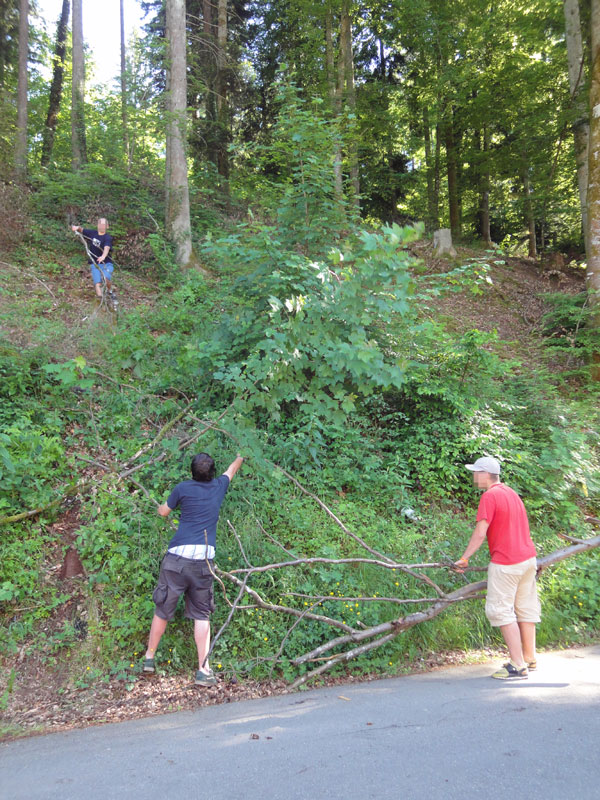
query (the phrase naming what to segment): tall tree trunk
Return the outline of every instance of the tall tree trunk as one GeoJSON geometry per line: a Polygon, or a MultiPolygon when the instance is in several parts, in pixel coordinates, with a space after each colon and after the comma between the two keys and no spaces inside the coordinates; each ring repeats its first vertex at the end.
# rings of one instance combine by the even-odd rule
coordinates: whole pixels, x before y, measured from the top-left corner
{"type": "Polygon", "coordinates": [[[449,207],[450,227],[453,241],[455,244],[461,235],[460,208],[458,190],[458,181],[457,158],[454,130],[453,110],[450,106],[447,111],[447,117],[445,127],[445,135],[449,207]]]}
{"type": "Polygon", "coordinates": [[[431,132],[428,108],[424,105],[423,112],[423,118],[425,149],[426,172],[427,186],[427,228],[428,232],[433,232],[439,228],[438,210],[436,201],[435,190],[435,166],[432,152],[431,141],[431,132]]]}
{"type": "MultiPolygon", "coordinates": [[[[344,89],[343,96],[349,112],[355,119],[356,115],[356,96],[354,82],[354,69],[352,43],[352,32],[350,12],[350,0],[342,0],[340,23],[340,58],[343,66],[344,82],[344,89]]],[[[357,131],[353,131],[348,147],[350,167],[350,178],[353,189],[355,205],[359,207],[360,186],[358,164],[358,155],[356,141],[357,131]]]]}
{"type": "Polygon", "coordinates": [[[588,111],[584,89],[585,77],[583,48],[579,4],[579,0],[563,0],[566,28],[566,38],[569,84],[572,101],[576,114],[573,130],[583,233],[587,252],[588,248],[587,236],[588,232],[587,212],[588,165],[589,131],[588,111]]]}
{"type": "Polygon", "coordinates": [[[51,160],[55,134],[62,93],[66,48],[67,31],[70,8],[70,0],[63,0],[61,13],[58,23],[57,29],[55,51],[53,61],[53,75],[50,89],[48,109],[43,135],[41,159],[41,165],[46,168],[51,160]]]}
{"type": "Polygon", "coordinates": [[[224,192],[229,195],[228,183],[229,173],[229,159],[228,155],[229,133],[229,108],[227,95],[228,89],[227,64],[227,37],[228,33],[227,0],[218,0],[217,17],[217,70],[216,93],[218,136],[218,145],[217,166],[219,175],[224,179],[224,192]]]}
{"type": "Polygon", "coordinates": [[[127,97],[126,57],[125,29],[124,10],[124,0],[120,0],[120,66],[121,100],[122,132],[123,149],[126,160],[128,172],[131,168],[131,159],[128,124],[127,97]]]}
{"type": "Polygon", "coordinates": [[[433,194],[435,218],[437,226],[439,228],[440,216],[440,200],[441,178],[441,128],[439,122],[436,125],[436,140],[434,166],[434,190],[433,194]]]}
{"type": "Polygon", "coordinates": [[[167,60],[168,83],[169,89],[167,100],[167,146],[169,150],[169,166],[166,181],[167,212],[166,219],[166,229],[175,246],[177,264],[181,266],[189,266],[193,258],[192,248],[187,161],[186,157],[187,101],[186,58],[186,11],[185,0],[166,0],[166,34],[168,51],[167,60]]]}
{"type": "MultiPolygon", "coordinates": [[[[326,8],[325,24],[326,62],[327,80],[330,108],[331,113],[334,118],[339,118],[341,110],[341,101],[336,90],[335,59],[333,36],[333,15],[330,2],[329,1],[326,8]]],[[[333,167],[334,167],[335,193],[337,202],[343,204],[343,184],[342,161],[341,143],[336,139],[333,167]]]]}
{"type": "Polygon", "coordinates": [[[535,223],[535,219],[531,194],[532,190],[529,175],[529,168],[525,159],[523,159],[521,173],[523,188],[524,216],[525,224],[529,234],[528,239],[528,255],[532,258],[537,258],[537,249],[535,223]]]}
{"type": "MultiPolygon", "coordinates": [[[[587,260],[587,287],[592,313],[592,322],[596,331],[600,333],[600,0],[591,0],[591,62],[590,105],[589,166],[589,179],[587,197],[589,250],[587,260]]],[[[600,381],[600,351],[594,354],[593,377],[600,381]]]]}
{"type": "Polygon", "coordinates": [[[72,25],[72,99],[71,122],[72,158],[72,168],[77,171],[87,162],[84,105],[85,66],[84,61],[83,36],[82,0],[73,0],[72,25]]]}
{"type": "Polygon", "coordinates": [[[214,12],[215,8],[213,0],[203,0],[203,37],[206,43],[204,52],[203,77],[206,86],[205,95],[205,118],[207,123],[206,136],[206,150],[208,161],[218,167],[219,155],[218,138],[215,131],[218,118],[216,99],[218,71],[215,64],[215,51],[217,47],[218,25],[214,23],[215,16],[214,12]]]}
{"type": "Polygon", "coordinates": [[[489,201],[490,179],[489,150],[489,137],[488,126],[484,123],[483,130],[483,137],[481,153],[481,159],[478,168],[479,194],[479,229],[482,240],[487,245],[491,245],[489,201]]]}
{"type": "Polygon", "coordinates": [[[17,180],[25,181],[27,173],[27,131],[28,109],[28,75],[27,71],[29,28],[28,24],[29,4],[28,0],[20,0],[19,9],[19,53],[17,99],[17,133],[15,145],[15,172],[17,180]]]}

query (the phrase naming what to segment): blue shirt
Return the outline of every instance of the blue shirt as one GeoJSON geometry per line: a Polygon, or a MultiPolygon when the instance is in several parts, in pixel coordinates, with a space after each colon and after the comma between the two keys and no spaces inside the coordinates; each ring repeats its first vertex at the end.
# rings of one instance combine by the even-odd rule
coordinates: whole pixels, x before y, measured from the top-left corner
{"type": "Polygon", "coordinates": [[[178,484],[172,491],[167,500],[167,505],[172,510],[180,505],[181,511],[178,529],[169,544],[169,548],[187,544],[206,544],[216,547],[216,531],[220,508],[230,483],[229,476],[222,475],[212,481],[204,482],[189,480],[178,484]]]}
{"type": "Polygon", "coordinates": [[[104,263],[112,263],[112,249],[113,241],[112,236],[107,233],[100,235],[96,229],[83,229],[82,234],[86,241],[87,246],[92,256],[97,260],[102,254],[106,245],[111,248],[108,253],[104,263]]]}

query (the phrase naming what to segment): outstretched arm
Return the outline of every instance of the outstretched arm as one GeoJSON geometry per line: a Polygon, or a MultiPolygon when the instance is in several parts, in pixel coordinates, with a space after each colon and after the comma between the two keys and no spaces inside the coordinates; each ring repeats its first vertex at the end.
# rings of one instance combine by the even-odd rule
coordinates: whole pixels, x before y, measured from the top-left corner
{"type": "Polygon", "coordinates": [[[462,556],[455,564],[455,566],[459,572],[464,571],[464,569],[468,564],[469,559],[481,546],[484,542],[489,524],[487,520],[484,519],[477,522],[468,544],[462,556]]]}
{"type": "Polygon", "coordinates": [[[223,474],[227,475],[230,481],[231,481],[237,472],[240,468],[244,460],[242,456],[238,455],[234,461],[230,465],[226,471],[223,474]]]}

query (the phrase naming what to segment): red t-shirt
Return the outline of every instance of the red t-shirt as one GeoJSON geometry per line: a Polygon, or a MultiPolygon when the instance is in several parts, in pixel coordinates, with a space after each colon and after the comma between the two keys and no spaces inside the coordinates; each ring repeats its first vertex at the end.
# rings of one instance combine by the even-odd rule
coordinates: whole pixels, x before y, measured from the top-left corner
{"type": "Polygon", "coordinates": [[[491,561],[498,564],[516,564],[536,556],[536,550],[530,535],[528,519],[522,500],[516,492],[504,484],[499,483],[494,485],[482,494],[477,515],[477,521],[484,520],[488,521],[487,537],[491,561]]]}

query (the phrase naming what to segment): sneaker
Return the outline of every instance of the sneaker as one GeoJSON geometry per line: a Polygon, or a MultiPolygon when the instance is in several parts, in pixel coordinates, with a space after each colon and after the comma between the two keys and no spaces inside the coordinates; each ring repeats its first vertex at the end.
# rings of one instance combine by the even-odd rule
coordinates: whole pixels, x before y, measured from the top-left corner
{"type": "Polygon", "coordinates": [[[207,673],[201,670],[197,670],[195,677],[195,685],[202,686],[213,686],[217,684],[217,679],[212,670],[207,673]]]}
{"type": "Polygon", "coordinates": [[[534,658],[534,660],[527,662],[527,665],[529,672],[534,671],[537,669],[537,662],[534,658]]]}
{"type": "Polygon", "coordinates": [[[155,673],[155,663],[153,658],[148,658],[144,660],[143,665],[143,672],[148,673],[155,673]]]}
{"type": "Polygon", "coordinates": [[[510,679],[526,679],[528,676],[528,667],[524,666],[520,668],[515,667],[511,662],[507,662],[500,670],[492,674],[492,678],[505,680],[510,679]]]}

